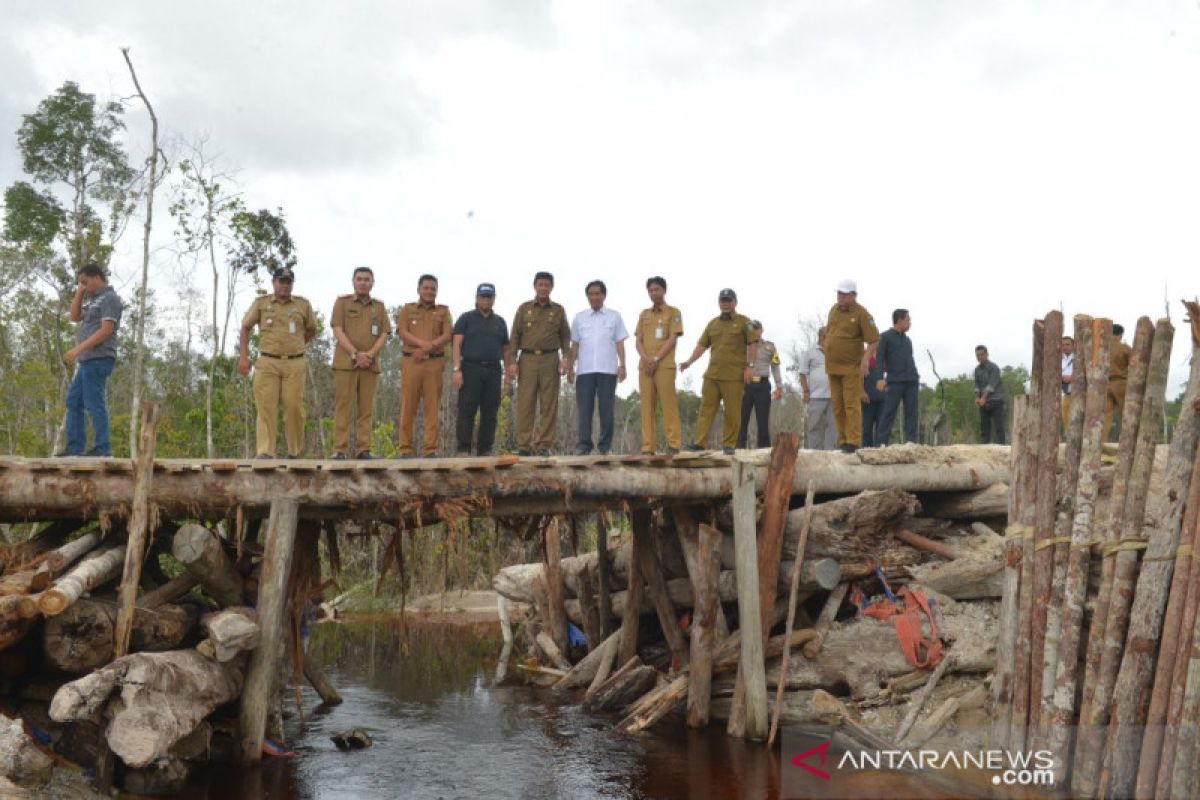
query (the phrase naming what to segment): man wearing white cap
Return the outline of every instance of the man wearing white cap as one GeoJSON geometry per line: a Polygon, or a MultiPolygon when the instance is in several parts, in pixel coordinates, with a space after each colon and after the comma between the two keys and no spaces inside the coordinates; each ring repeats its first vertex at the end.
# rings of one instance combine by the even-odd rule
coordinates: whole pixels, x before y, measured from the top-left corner
{"type": "Polygon", "coordinates": [[[853,280],[841,280],[837,287],[837,302],[830,310],[827,323],[826,370],[829,379],[832,403],[840,447],[843,452],[852,453],[862,445],[862,417],[861,400],[863,379],[868,373],[880,336],[871,314],[857,302],[857,287],[853,280]]]}

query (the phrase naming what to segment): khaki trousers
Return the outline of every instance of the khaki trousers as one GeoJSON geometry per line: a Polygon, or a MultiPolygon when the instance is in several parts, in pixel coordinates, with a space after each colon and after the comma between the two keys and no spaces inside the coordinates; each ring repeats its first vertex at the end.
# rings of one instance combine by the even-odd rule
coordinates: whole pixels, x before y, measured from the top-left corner
{"type": "Polygon", "coordinates": [[[304,397],[307,364],[305,358],[283,359],[262,356],[255,363],[253,386],[257,412],[256,419],[256,455],[276,456],[277,425],[280,401],[282,397],[287,454],[294,457],[302,454],[304,447],[305,412],[304,397]]]}
{"type": "Polygon", "coordinates": [[[1103,431],[1104,441],[1113,441],[1110,437],[1115,414],[1123,412],[1127,383],[1126,379],[1110,379],[1108,383],[1105,417],[1103,431]]]}
{"type": "Polygon", "coordinates": [[[657,402],[662,408],[664,433],[668,447],[678,450],[682,447],[682,436],[678,400],[676,390],[676,369],[659,367],[651,376],[643,369],[639,369],[639,392],[641,400],[642,434],[642,453],[653,453],[656,447],[655,407],[657,402]]]}
{"type": "Polygon", "coordinates": [[[540,354],[522,353],[519,358],[518,367],[516,444],[519,450],[553,449],[555,442],[560,381],[558,352],[540,354]],[[537,436],[535,441],[535,415],[537,436]],[[540,415],[534,412],[540,408],[540,415]]]}
{"type": "Polygon", "coordinates": [[[401,416],[398,447],[400,455],[414,455],[413,443],[415,423],[418,404],[424,408],[424,438],[422,455],[429,456],[437,453],[439,449],[440,427],[440,405],[444,380],[444,358],[428,358],[419,362],[411,357],[403,357],[401,361],[401,416]]]}
{"type": "Polygon", "coordinates": [[[863,377],[857,372],[847,374],[829,374],[832,408],[838,433],[839,445],[849,444],[859,448],[862,443],[862,413],[861,400],[863,392],[863,377]]]}
{"type": "Polygon", "coordinates": [[[373,412],[379,378],[379,374],[370,369],[334,369],[335,407],[335,452],[350,455],[371,450],[373,412]],[[352,420],[355,428],[355,450],[350,450],[350,434],[352,420]],[[357,413],[352,415],[355,405],[357,413]]]}
{"type": "Polygon", "coordinates": [[[745,384],[743,380],[717,380],[705,377],[702,386],[701,403],[696,438],[696,444],[705,444],[719,405],[723,404],[724,409],[722,448],[734,448],[736,443],[741,414],[741,407],[745,384]]]}

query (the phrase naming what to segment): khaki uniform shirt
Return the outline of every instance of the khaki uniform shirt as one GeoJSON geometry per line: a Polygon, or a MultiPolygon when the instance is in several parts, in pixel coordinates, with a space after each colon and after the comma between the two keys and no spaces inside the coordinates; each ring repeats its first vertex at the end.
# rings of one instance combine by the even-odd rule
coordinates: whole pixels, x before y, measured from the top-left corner
{"type": "Polygon", "coordinates": [[[761,332],[751,328],[751,319],[741,314],[733,313],[728,320],[719,316],[711,320],[704,330],[699,340],[700,345],[711,348],[709,363],[704,376],[714,380],[741,380],[748,363],[747,347],[760,339],[761,332]]]}
{"type": "Polygon", "coordinates": [[[827,336],[825,348],[826,370],[828,374],[852,374],[857,372],[860,368],[865,345],[879,342],[880,335],[870,312],[856,302],[846,311],[842,311],[835,303],[829,314],[827,324],[827,336]]]}
{"type": "Polygon", "coordinates": [[[1109,375],[1108,376],[1109,380],[1127,380],[1128,368],[1132,350],[1131,346],[1122,342],[1114,342],[1111,348],[1109,375]]]}
{"type": "MultiPolygon", "coordinates": [[[[355,294],[340,295],[335,302],[329,324],[334,328],[341,328],[358,351],[369,351],[381,334],[390,334],[392,329],[385,305],[382,301],[369,297],[365,300],[359,300],[355,294]]],[[[339,370],[351,370],[356,369],[351,354],[335,342],[334,355],[332,368],[339,370]]],[[[370,370],[377,373],[381,371],[380,359],[375,358],[370,370]]]]}
{"type": "MultiPolygon", "coordinates": [[[[664,303],[659,310],[652,307],[641,312],[635,330],[635,338],[641,341],[646,352],[652,357],[670,338],[683,336],[682,313],[676,308],[664,303]]],[[[659,368],[672,369],[676,367],[675,348],[672,348],[658,363],[659,368]]]]}
{"type": "Polygon", "coordinates": [[[249,330],[258,325],[260,336],[260,353],[276,356],[292,356],[304,353],[306,348],[306,335],[310,338],[316,334],[316,319],[308,299],[294,295],[286,299],[279,299],[272,293],[255,299],[244,318],[241,326],[249,330]]]}
{"type": "MultiPolygon", "coordinates": [[[[447,306],[438,304],[428,308],[416,302],[405,303],[399,313],[397,321],[397,333],[405,331],[418,338],[432,341],[452,331],[452,319],[447,306]]],[[[403,343],[403,353],[409,356],[414,350],[409,344],[403,343]]],[[[445,355],[445,348],[431,352],[430,357],[436,357],[445,355]]]]}
{"type": "Polygon", "coordinates": [[[558,303],[551,301],[544,305],[539,305],[535,299],[520,305],[513,320],[511,336],[511,344],[514,355],[519,355],[521,351],[540,351],[544,353],[560,350],[565,354],[570,352],[571,344],[571,332],[564,308],[558,303]]]}

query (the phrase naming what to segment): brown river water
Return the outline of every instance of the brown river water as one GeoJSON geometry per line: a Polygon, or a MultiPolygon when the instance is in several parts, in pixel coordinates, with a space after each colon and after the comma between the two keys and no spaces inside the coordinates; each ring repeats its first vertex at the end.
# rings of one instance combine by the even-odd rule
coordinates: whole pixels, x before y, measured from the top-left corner
{"type": "Polygon", "coordinates": [[[194,776],[183,797],[204,800],[415,798],[431,800],[537,798],[636,800],[810,797],[951,798],[896,773],[861,773],[833,785],[814,779],[796,794],[794,779],[784,784],[785,770],[799,769],[783,760],[779,750],[728,738],[721,723],[699,732],[687,730],[681,719],[669,718],[645,735],[623,736],[612,733],[613,718],[585,713],[577,702],[544,689],[494,685],[494,671],[502,643],[498,624],[452,625],[409,621],[406,637],[397,617],[381,617],[315,627],[309,646],[346,701],[333,709],[318,708],[319,698],[304,686],[305,721],[302,726],[291,701],[286,726],[289,744],[296,757],[267,759],[261,768],[216,767],[194,776]],[[368,731],[375,745],[365,750],[340,752],[329,739],[332,733],[358,727],[368,731]]]}

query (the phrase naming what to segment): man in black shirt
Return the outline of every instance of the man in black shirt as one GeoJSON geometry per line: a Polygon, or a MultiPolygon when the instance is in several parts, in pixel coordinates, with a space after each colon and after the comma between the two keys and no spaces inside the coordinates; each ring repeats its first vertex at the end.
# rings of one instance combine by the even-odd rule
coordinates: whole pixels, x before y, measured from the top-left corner
{"type": "Polygon", "coordinates": [[[894,421],[901,403],[904,407],[903,433],[905,442],[915,442],[919,440],[918,417],[919,375],[914,360],[912,343],[906,333],[911,327],[911,319],[908,309],[893,310],[893,327],[882,334],[876,353],[879,368],[883,374],[876,384],[878,389],[886,392],[879,424],[877,445],[882,446],[889,442],[894,421]]]}
{"type": "Polygon", "coordinates": [[[493,312],[495,289],[494,284],[482,283],[477,287],[476,308],[458,318],[453,328],[453,385],[459,392],[456,432],[458,456],[471,455],[474,440],[476,455],[488,455],[493,447],[502,388],[508,389],[509,380],[504,369],[504,355],[509,339],[507,324],[503,318],[493,312]],[[479,415],[477,436],[475,421],[477,411],[479,415]]]}
{"type": "Polygon", "coordinates": [[[989,358],[988,349],[983,345],[979,345],[974,349],[978,364],[974,373],[974,379],[976,390],[976,404],[979,408],[981,429],[980,438],[981,443],[1005,444],[1004,396],[1001,370],[989,358]]]}

